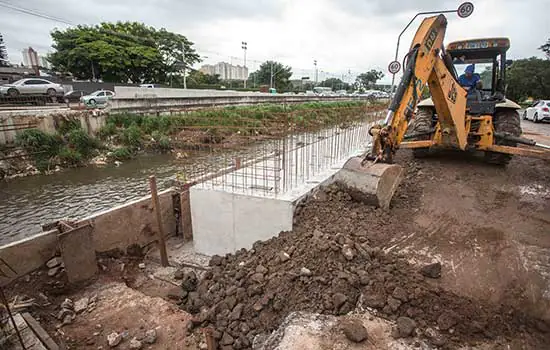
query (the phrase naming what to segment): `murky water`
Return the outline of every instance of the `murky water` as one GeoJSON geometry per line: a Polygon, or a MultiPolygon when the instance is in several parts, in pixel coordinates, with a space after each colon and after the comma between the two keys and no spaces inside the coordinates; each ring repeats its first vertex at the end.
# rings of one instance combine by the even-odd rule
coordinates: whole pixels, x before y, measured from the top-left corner
{"type": "Polygon", "coordinates": [[[124,163],[119,166],[89,167],[65,170],[55,174],[25,177],[0,183],[0,245],[8,243],[41,232],[43,224],[65,218],[80,219],[95,213],[149,194],[148,176],[154,174],[157,178],[157,184],[159,191],[170,187],[177,174],[185,173],[187,179],[229,166],[236,155],[253,157],[265,151],[265,145],[251,147],[246,150],[219,153],[199,152],[188,152],[188,157],[179,160],[172,155],[154,155],[142,156],[124,163]]]}
{"type": "Polygon", "coordinates": [[[56,174],[45,176],[33,176],[0,183],[0,245],[40,232],[42,224],[54,221],[64,217],[81,218],[116,205],[144,196],[148,193],[148,175],[156,174],[159,189],[165,188],[165,183],[169,178],[173,178],[178,169],[178,165],[173,156],[166,155],[141,157],[124,163],[118,167],[90,167],[66,170],[56,174]]]}

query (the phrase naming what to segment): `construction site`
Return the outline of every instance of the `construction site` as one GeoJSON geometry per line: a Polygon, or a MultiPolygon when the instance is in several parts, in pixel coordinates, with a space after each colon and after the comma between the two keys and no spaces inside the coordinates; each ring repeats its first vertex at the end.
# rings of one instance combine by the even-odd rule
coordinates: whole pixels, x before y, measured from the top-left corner
{"type": "MultiPolygon", "coordinates": [[[[149,195],[79,218],[64,218],[42,226],[42,232],[0,246],[0,349],[160,349],[260,349],[265,350],[374,349],[549,349],[550,337],[550,126],[521,119],[522,107],[505,97],[506,53],[511,44],[507,38],[474,39],[443,44],[447,20],[442,14],[430,12],[421,22],[403,64],[403,75],[390,101],[359,100],[333,108],[328,104],[273,107],[265,104],[264,109],[213,109],[194,114],[186,112],[169,114],[178,129],[176,140],[180,164],[169,189],[160,189],[153,171],[142,178],[149,187],[149,195]],[[490,87],[464,83],[453,65],[488,62],[493,65],[490,87]],[[431,98],[420,99],[425,86],[429,88],[431,98]]],[[[473,5],[467,2],[454,11],[463,19],[472,13],[473,5]]]]}

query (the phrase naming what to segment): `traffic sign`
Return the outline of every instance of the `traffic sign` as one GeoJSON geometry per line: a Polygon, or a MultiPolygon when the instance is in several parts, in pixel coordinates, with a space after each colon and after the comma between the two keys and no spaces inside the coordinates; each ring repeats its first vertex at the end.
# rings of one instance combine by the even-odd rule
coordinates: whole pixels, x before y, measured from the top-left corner
{"type": "Polygon", "coordinates": [[[458,16],[462,18],[464,18],[468,17],[473,13],[474,9],[474,5],[470,2],[464,2],[458,7],[457,12],[458,16]]]}
{"type": "Polygon", "coordinates": [[[392,61],[388,66],[388,70],[390,73],[395,74],[400,71],[401,67],[401,65],[399,61],[392,61]]]}

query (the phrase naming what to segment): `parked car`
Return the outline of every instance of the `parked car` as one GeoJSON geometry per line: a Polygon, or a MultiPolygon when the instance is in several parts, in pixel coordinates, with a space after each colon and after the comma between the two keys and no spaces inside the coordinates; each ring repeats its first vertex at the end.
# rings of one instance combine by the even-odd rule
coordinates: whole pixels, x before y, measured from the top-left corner
{"type": "Polygon", "coordinates": [[[114,96],[115,96],[115,93],[109,90],[99,90],[85,96],[80,97],[80,101],[87,105],[95,106],[96,105],[104,104],[114,96]]]}
{"type": "Polygon", "coordinates": [[[64,92],[62,85],[54,83],[44,79],[36,78],[26,78],[17,81],[13,83],[0,86],[0,95],[7,95],[11,97],[15,97],[21,95],[29,95],[36,94],[53,96],[62,96],[64,92]]]}
{"type": "Polygon", "coordinates": [[[523,114],[523,120],[530,120],[536,123],[543,121],[550,121],[550,100],[540,100],[534,102],[530,107],[526,108],[523,114]]]}
{"type": "Polygon", "coordinates": [[[88,95],[88,92],[81,90],[73,90],[64,94],[63,99],[65,103],[74,102],[79,102],[81,97],[88,95]]]}

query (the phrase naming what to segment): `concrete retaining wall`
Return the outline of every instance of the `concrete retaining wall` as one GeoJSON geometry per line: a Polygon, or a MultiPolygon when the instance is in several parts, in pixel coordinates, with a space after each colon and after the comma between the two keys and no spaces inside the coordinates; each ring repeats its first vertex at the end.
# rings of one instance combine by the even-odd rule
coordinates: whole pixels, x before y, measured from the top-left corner
{"type": "Polygon", "coordinates": [[[186,98],[205,97],[243,96],[251,96],[262,95],[262,93],[256,92],[237,91],[229,90],[219,90],[197,89],[166,88],[146,88],[122,86],[115,86],[114,89],[117,98],[167,98],[182,97],[186,98]]]}
{"type": "MultiPolygon", "coordinates": [[[[158,239],[158,230],[151,203],[151,196],[140,199],[90,216],[77,222],[80,223],[90,222],[93,226],[92,232],[94,247],[97,252],[103,252],[118,248],[125,251],[128,246],[135,243],[144,246],[158,239]]],[[[57,236],[59,232],[57,230],[47,231],[0,247],[0,285],[12,279],[30,272],[44,265],[49,259],[55,255],[58,249],[57,236]],[[11,271],[9,267],[16,272],[11,271]]],[[[164,231],[167,236],[173,236],[176,232],[176,222],[172,200],[173,190],[167,190],[159,193],[159,199],[162,210],[162,217],[164,225],[164,231]]]]}
{"type": "Polygon", "coordinates": [[[125,98],[117,97],[110,102],[109,113],[121,113],[125,112],[138,113],[155,113],[164,114],[177,113],[183,110],[221,106],[250,105],[265,103],[282,104],[290,104],[310,102],[315,102],[356,101],[361,99],[360,97],[330,96],[317,97],[315,96],[293,96],[261,94],[255,95],[203,97],[167,97],[163,98],[149,97],[141,97],[125,98]]]}
{"type": "MultiPolygon", "coordinates": [[[[136,243],[143,246],[157,239],[158,235],[158,228],[152,206],[151,199],[151,195],[135,201],[118,206],[82,219],[79,223],[91,222],[93,229],[92,234],[96,251],[101,252],[117,248],[125,251],[128,246],[136,243]]],[[[176,223],[172,199],[173,190],[167,190],[159,193],[159,199],[162,210],[162,218],[164,225],[164,231],[166,235],[174,235],[176,232],[176,223]]]]}
{"type": "Polygon", "coordinates": [[[11,144],[15,142],[17,135],[30,128],[36,128],[51,134],[55,133],[64,120],[70,119],[79,121],[83,129],[91,135],[95,135],[105,123],[107,115],[90,111],[73,111],[66,109],[42,109],[40,110],[26,110],[2,111],[0,118],[0,144],[11,144]]]}

